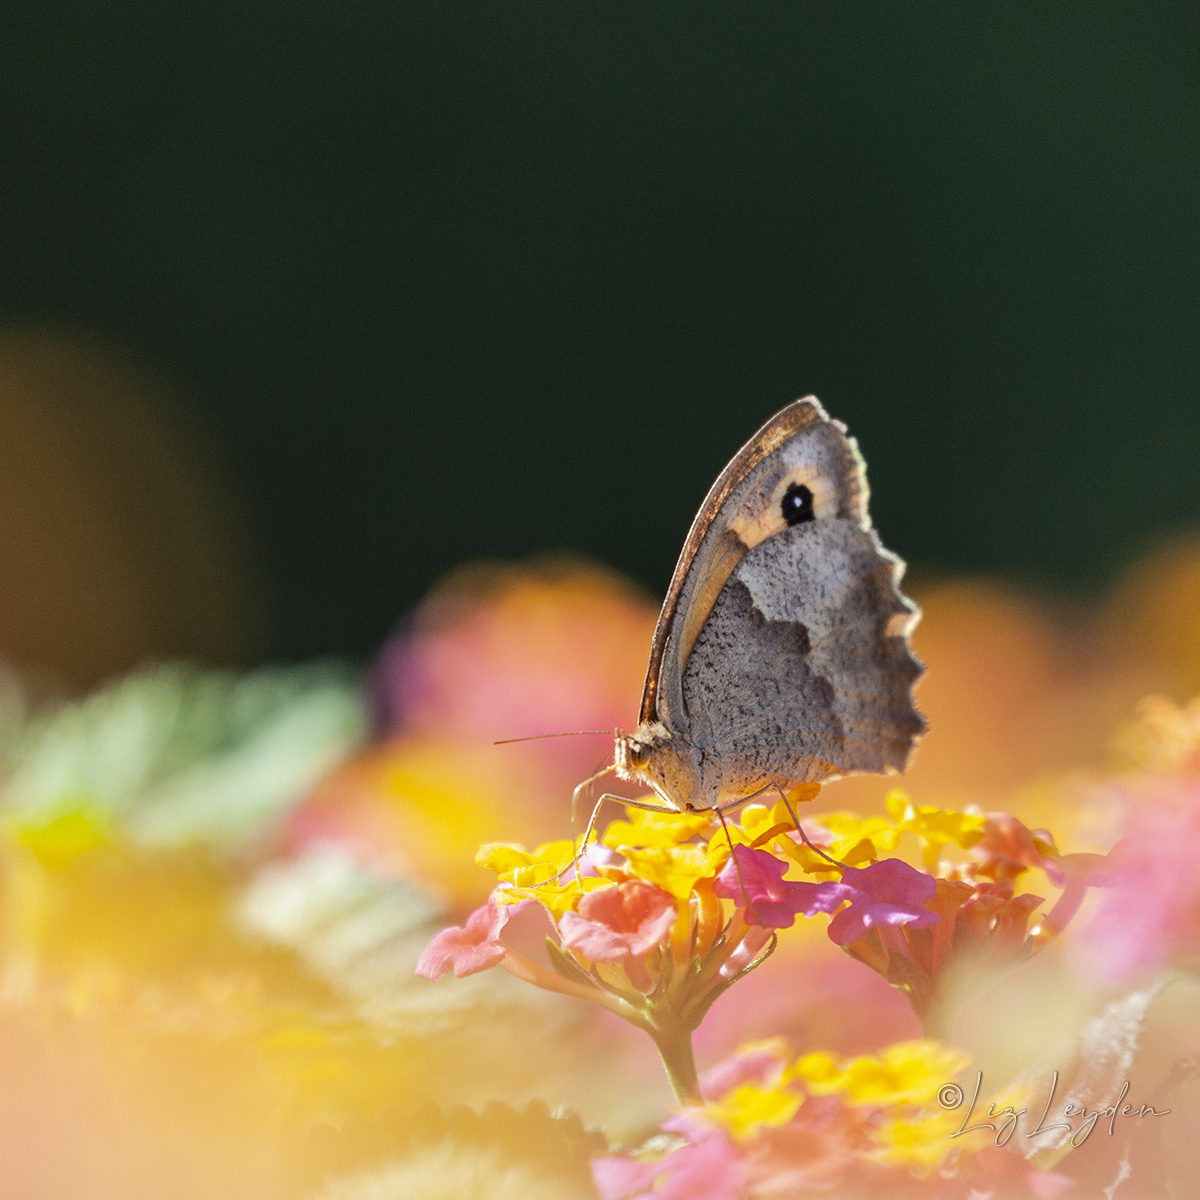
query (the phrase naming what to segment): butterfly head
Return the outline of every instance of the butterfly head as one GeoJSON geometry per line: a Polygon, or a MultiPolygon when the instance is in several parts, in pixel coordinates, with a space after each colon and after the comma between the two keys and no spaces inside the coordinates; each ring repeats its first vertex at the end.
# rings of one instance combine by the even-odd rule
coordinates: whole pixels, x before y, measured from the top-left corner
{"type": "Polygon", "coordinates": [[[653,749],[649,740],[645,738],[646,727],[642,726],[632,735],[617,730],[615,738],[615,763],[617,776],[626,780],[643,778],[643,773],[653,758],[653,749]]]}
{"type": "Polygon", "coordinates": [[[665,804],[680,811],[690,811],[693,806],[691,798],[696,791],[696,750],[675,736],[659,721],[641,723],[631,735],[617,731],[615,743],[615,767],[617,776],[623,780],[640,782],[649,786],[665,804]]]}

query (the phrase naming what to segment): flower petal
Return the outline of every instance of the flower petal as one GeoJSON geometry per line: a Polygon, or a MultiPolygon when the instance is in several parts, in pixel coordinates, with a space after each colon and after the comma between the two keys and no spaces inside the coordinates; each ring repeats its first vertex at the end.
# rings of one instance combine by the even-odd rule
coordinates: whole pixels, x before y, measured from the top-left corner
{"type": "Polygon", "coordinates": [[[797,915],[811,917],[820,912],[832,912],[845,900],[853,897],[854,890],[836,882],[814,883],[784,880],[788,865],[764,850],[753,850],[743,844],[734,847],[734,855],[717,878],[713,888],[716,895],[733,901],[744,910],[746,923],[773,928],[786,928],[792,926],[797,915]]]}
{"type": "Polygon", "coordinates": [[[665,940],[677,918],[677,908],[670,895],[658,887],[640,880],[633,880],[586,894],[580,902],[577,911],[564,913],[558,925],[563,947],[577,951],[591,962],[613,962],[642,957],[665,940]]]}
{"type": "Polygon", "coordinates": [[[514,904],[500,903],[494,892],[486,904],[473,912],[462,927],[450,927],[437,934],[419,958],[415,971],[418,976],[435,981],[451,970],[457,979],[494,967],[505,957],[506,949],[499,940],[499,933],[514,914],[530,902],[514,904]]]}
{"type": "Polygon", "coordinates": [[[657,1173],[657,1167],[642,1163],[634,1159],[622,1157],[605,1157],[594,1159],[590,1164],[594,1183],[601,1200],[624,1200],[636,1194],[649,1192],[657,1173]]]}
{"type": "Polygon", "coordinates": [[[941,917],[923,906],[936,897],[937,885],[935,880],[898,859],[884,859],[865,868],[848,868],[843,872],[842,885],[854,893],[850,907],[836,914],[830,923],[828,935],[836,944],[847,946],[861,938],[869,928],[908,925],[917,929],[939,924],[941,917]]]}
{"type": "Polygon", "coordinates": [[[622,852],[625,858],[630,872],[670,893],[676,900],[685,901],[690,895],[697,881],[710,876],[712,872],[706,860],[705,850],[698,846],[684,845],[680,846],[655,846],[643,848],[623,848],[622,852]]]}

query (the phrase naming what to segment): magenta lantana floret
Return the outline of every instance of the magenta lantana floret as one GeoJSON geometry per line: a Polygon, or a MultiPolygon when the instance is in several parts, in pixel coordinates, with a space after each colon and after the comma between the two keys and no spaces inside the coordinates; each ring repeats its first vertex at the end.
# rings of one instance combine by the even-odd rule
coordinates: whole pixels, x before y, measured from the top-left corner
{"type": "Polygon", "coordinates": [[[829,926],[829,937],[838,945],[847,946],[864,936],[869,929],[908,926],[915,930],[926,928],[940,922],[940,916],[925,907],[936,896],[936,880],[898,859],[886,859],[865,868],[845,868],[840,886],[850,905],[835,915],[829,926]]]}
{"type": "Polygon", "coordinates": [[[747,922],[773,929],[792,927],[798,914],[810,918],[817,914],[834,912],[845,900],[853,898],[853,890],[835,882],[814,883],[786,880],[784,876],[790,864],[762,850],[756,850],[744,845],[737,845],[729,862],[716,878],[713,890],[718,897],[743,903],[747,922]]]}

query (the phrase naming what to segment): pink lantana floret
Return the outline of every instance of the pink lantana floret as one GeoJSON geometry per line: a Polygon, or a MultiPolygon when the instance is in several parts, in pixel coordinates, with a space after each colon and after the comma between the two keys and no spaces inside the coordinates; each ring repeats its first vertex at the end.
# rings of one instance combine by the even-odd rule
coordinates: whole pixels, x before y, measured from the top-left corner
{"type": "Polygon", "coordinates": [[[689,1143],[670,1154],[658,1164],[659,1170],[667,1170],[667,1177],[653,1195],[653,1200],[738,1200],[741,1195],[741,1168],[738,1153],[724,1132],[705,1126],[683,1113],[662,1122],[661,1129],[686,1137],[689,1143]]]}
{"type": "Polygon", "coordinates": [[[748,1083],[760,1086],[771,1086],[781,1077],[786,1063],[785,1052],[778,1038],[775,1043],[758,1043],[745,1047],[708,1070],[699,1079],[701,1093],[705,1099],[715,1101],[736,1087],[748,1083]]]}
{"type": "Polygon", "coordinates": [[[838,882],[810,883],[783,879],[789,865],[763,850],[756,850],[744,845],[736,845],[730,860],[714,882],[714,894],[732,901],[745,909],[744,918],[747,923],[776,929],[793,926],[797,914],[810,918],[820,912],[833,912],[845,899],[851,899],[853,890],[838,882]]]}
{"type": "Polygon", "coordinates": [[[511,917],[532,901],[509,904],[500,903],[494,892],[487,903],[474,911],[462,927],[455,926],[443,930],[434,937],[419,959],[414,973],[435,982],[450,970],[458,979],[494,967],[505,957],[506,949],[499,939],[500,932],[511,917]]]}
{"type": "Polygon", "coordinates": [[[1013,880],[1025,870],[1041,868],[1056,886],[1062,887],[1064,880],[1063,859],[1058,851],[1051,833],[1044,829],[1031,830],[1009,812],[991,812],[986,815],[983,837],[969,851],[970,857],[978,863],[980,872],[998,880],[1013,880]]]}
{"type": "Polygon", "coordinates": [[[908,925],[916,930],[940,923],[939,916],[923,906],[936,896],[936,880],[898,859],[884,859],[865,868],[845,868],[840,885],[848,889],[851,905],[835,915],[829,926],[828,935],[837,945],[848,946],[862,937],[872,928],[908,925]]]}
{"type": "Polygon", "coordinates": [[[667,936],[678,915],[674,900],[668,893],[649,883],[633,880],[587,893],[579,902],[578,912],[566,912],[557,924],[563,947],[578,952],[592,962],[607,963],[642,957],[661,944],[667,936]]]}
{"type": "Polygon", "coordinates": [[[659,1172],[657,1166],[622,1157],[603,1157],[592,1160],[590,1165],[596,1190],[602,1200],[622,1200],[651,1192],[654,1180],[659,1172]]]}
{"type": "Polygon", "coordinates": [[[662,1123],[661,1129],[684,1136],[688,1142],[656,1162],[647,1164],[619,1158],[599,1158],[591,1163],[593,1178],[602,1200],[739,1200],[742,1194],[740,1183],[741,1167],[737,1151],[724,1133],[692,1119],[685,1112],[662,1123]],[[657,1179],[659,1186],[651,1188],[657,1179]]]}

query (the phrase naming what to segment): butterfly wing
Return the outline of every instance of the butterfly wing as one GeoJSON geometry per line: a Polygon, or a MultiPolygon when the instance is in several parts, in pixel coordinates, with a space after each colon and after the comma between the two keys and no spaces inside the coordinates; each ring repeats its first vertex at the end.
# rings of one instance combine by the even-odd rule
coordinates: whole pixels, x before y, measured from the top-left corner
{"type": "Polygon", "coordinates": [[[811,396],[787,406],[757,433],[718,478],[690,532],[658,624],[643,701],[642,721],[656,720],[723,763],[724,792],[738,794],[769,779],[821,779],[846,772],[901,769],[924,724],[911,703],[911,686],[922,670],[906,643],[918,611],[898,590],[902,564],[882,547],[870,527],[864,466],[854,442],[811,396]],[[810,508],[790,524],[785,503],[801,488],[810,508]]]}
{"type": "Polygon", "coordinates": [[[682,685],[683,702],[689,714],[693,739],[722,763],[722,792],[735,795],[758,789],[765,780],[796,782],[819,780],[852,772],[902,770],[924,723],[911,704],[911,686],[921,671],[904,638],[914,616],[913,609],[897,592],[894,580],[896,561],[880,547],[876,534],[844,519],[828,518],[784,530],[749,550],[723,588],[686,665],[682,685]]]}

